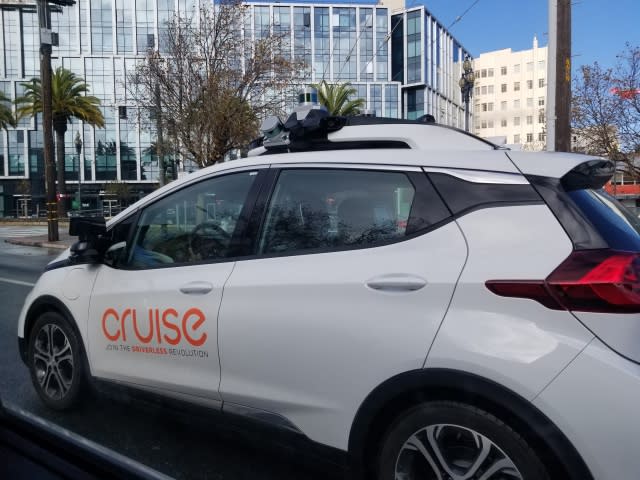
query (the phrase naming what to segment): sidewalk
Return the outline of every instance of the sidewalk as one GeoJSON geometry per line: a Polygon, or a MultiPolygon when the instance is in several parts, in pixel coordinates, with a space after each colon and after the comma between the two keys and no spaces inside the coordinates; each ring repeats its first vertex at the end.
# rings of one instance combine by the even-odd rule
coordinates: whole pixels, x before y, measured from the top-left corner
{"type": "Polygon", "coordinates": [[[15,238],[9,238],[5,239],[5,242],[16,245],[30,246],[54,249],[64,250],[71,246],[75,242],[77,241],[77,237],[72,237],[68,235],[67,231],[59,231],[59,240],[55,242],[48,242],[48,235],[44,235],[15,238]]]}

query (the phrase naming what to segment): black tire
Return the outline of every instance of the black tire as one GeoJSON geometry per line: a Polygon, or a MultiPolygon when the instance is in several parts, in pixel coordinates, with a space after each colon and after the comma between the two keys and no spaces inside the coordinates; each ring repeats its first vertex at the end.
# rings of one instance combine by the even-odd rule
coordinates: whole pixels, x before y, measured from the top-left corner
{"type": "Polygon", "coordinates": [[[447,472],[446,467],[460,475],[476,470],[470,478],[480,478],[492,467],[504,466],[488,478],[492,480],[549,480],[549,475],[535,453],[518,433],[489,413],[466,404],[446,401],[435,401],[416,406],[403,414],[393,422],[382,441],[376,479],[381,480],[394,480],[398,478],[409,480],[430,480],[439,478],[434,472],[434,468],[440,469],[441,479],[455,477],[447,472]],[[485,445],[488,453],[481,463],[474,467],[475,462],[479,457],[479,453],[485,445]],[[439,460],[436,448],[448,465],[443,468],[443,462],[439,460]]]}
{"type": "Polygon", "coordinates": [[[75,331],[64,317],[56,312],[46,312],[37,319],[30,333],[28,351],[28,364],[33,384],[42,401],[49,407],[56,410],[64,410],[69,409],[77,405],[87,386],[87,381],[85,371],[85,359],[81,341],[75,331]]]}

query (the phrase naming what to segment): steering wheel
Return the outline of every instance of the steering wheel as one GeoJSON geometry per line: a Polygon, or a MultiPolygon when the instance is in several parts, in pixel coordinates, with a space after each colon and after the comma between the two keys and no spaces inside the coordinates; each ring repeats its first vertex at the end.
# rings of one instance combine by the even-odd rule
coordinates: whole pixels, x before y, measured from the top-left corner
{"type": "Polygon", "coordinates": [[[215,222],[209,220],[199,224],[189,233],[189,248],[192,258],[200,259],[217,258],[221,258],[224,254],[230,243],[231,235],[228,233],[215,222]]]}

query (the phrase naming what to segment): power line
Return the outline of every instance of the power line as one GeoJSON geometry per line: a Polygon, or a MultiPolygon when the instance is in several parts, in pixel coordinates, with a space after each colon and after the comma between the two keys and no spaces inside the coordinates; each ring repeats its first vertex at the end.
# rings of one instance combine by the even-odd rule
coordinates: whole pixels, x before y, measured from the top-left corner
{"type": "Polygon", "coordinates": [[[451,24],[446,30],[450,30],[456,23],[460,22],[465,15],[479,2],[479,0],[475,0],[461,15],[457,16],[451,24]]]}

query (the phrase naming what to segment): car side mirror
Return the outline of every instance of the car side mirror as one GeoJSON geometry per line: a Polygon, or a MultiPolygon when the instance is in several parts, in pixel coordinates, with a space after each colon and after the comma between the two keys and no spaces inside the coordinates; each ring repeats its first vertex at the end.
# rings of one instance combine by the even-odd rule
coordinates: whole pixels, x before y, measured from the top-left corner
{"type": "Polygon", "coordinates": [[[70,247],[71,254],[69,258],[72,263],[87,263],[94,264],[100,262],[108,245],[108,239],[106,238],[106,223],[104,218],[86,217],[73,217],[70,219],[69,234],[73,236],[78,236],[79,240],[70,247]]]}
{"type": "Polygon", "coordinates": [[[94,264],[100,262],[101,256],[98,250],[90,241],[81,240],[74,243],[70,248],[71,255],[70,256],[70,260],[74,263],[85,263],[94,264]]]}

